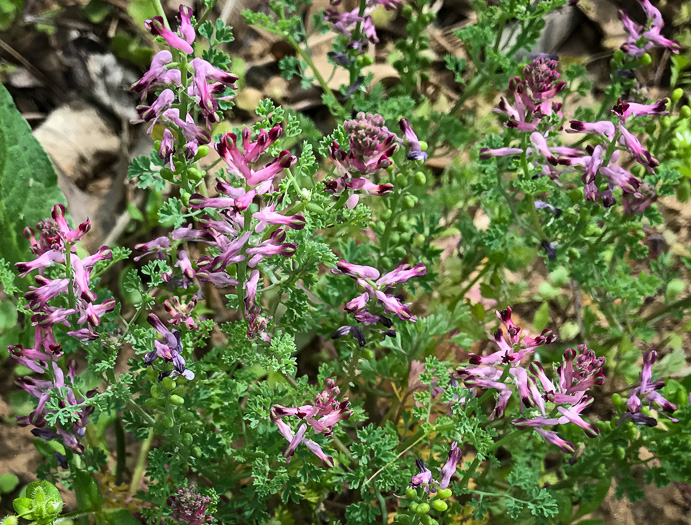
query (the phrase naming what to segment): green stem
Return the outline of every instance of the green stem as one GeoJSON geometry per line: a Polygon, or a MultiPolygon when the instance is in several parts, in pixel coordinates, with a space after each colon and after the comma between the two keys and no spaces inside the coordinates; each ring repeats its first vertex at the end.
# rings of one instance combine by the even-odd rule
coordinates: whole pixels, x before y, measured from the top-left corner
{"type": "Polygon", "coordinates": [[[166,28],[170,29],[170,26],[165,13],[161,0],[152,0],[152,2],[158,16],[162,16],[161,17],[166,28]]]}
{"type": "Polygon", "coordinates": [[[131,399],[127,401],[127,406],[135,412],[147,422],[147,426],[151,427],[155,424],[155,420],[138,405],[136,403],[134,400],[131,399]]]}
{"type": "Polygon", "coordinates": [[[119,485],[123,482],[123,478],[126,467],[126,445],[124,429],[120,417],[115,417],[114,426],[116,441],[116,462],[115,485],[119,485]]]}
{"type": "Polygon", "coordinates": [[[323,90],[333,101],[337,107],[340,114],[344,114],[345,109],[338,101],[322,75],[315,65],[312,59],[295,40],[291,35],[286,35],[287,40],[300,56],[309,66],[323,90]]]}
{"type": "Polygon", "coordinates": [[[153,428],[150,428],[147,438],[142,443],[136,465],[133,474],[130,486],[129,493],[132,497],[136,494],[143,476],[149,451],[151,447],[154,435],[153,428]]]}

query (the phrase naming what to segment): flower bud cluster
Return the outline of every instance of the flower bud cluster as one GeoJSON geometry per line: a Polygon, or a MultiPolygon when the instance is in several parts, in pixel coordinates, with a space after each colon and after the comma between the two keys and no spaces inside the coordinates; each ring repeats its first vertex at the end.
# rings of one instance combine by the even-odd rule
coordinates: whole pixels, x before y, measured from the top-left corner
{"type": "MultiPolygon", "coordinates": [[[[360,48],[368,41],[372,43],[378,43],[379,41],[371,15],[379,6],[383,6],[386,10],[393,11],[397,9],[399,5],[399,0],[366,0],[365,7],[361,13],[359,7],[347,12],[340,13],[333,9],[326,9],[324,12],[324,19],[331,24],[334,31],[343,34],[350,40],[350,44],[360,48]],[[356,31],[360,32],[353,34],[356,31]]],[[[342,0],[331,0],[331,6],[338,6],[342,0]]]]}
{"type": "Polygon", "coordinates": [[[210,497],[200,495],[195,484],[191,484],[186,487],[181,487],[172,495],[168,498],[167,503],[171,509],[174,518],[180,522],[189,525],[197,525],[210,524],[214,522],[213,516],[206,514],[207,507],[212,501],[210,497]]]}

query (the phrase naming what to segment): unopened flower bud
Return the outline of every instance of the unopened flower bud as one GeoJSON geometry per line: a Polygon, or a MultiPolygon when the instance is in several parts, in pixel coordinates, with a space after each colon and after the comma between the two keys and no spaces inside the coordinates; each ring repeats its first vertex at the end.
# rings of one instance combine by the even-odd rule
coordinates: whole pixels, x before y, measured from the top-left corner
{"type": "Polygon", "coordinates": [[[681,117],[687,119],[691,117],[691,108],[687,105],[685,105],[681,107],[680,112],[681,117]]]}
{"type": "Polygon", "coordinates": [[[676,88],[672,93],[672,97],[673,102],[678,102],[682,97],[684,93],[682,88],[676,88]]]}

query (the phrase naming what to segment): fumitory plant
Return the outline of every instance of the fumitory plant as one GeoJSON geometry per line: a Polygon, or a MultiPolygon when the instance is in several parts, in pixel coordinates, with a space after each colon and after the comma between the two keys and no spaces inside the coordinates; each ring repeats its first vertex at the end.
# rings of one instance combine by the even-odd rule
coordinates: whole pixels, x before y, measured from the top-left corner
{"type": "Polygon", "coordinates": [[[233,106],[245,83],[226,51],[234,33],[214,11],[214,0],[181,6],[173,19],[156,1],[158,15],[144,22],[155,50],[149,69],[131,86],[140,126],[151,137],[152,153],[133,159],[127,175],[156,204],[132,237],[89,253],[81,239],[91,234],[91,221],[73,225],[62,202],[50,202],[39,223],[24,224],[20,260],[5,254],[0,270],[4,301],[17,313],[6,352],[25,403],[16,418],[45,460],[3,524],[260,523],[596,523],[605,498],[645,500],[647,487],[691,482],[691,378],[687,364],[690,254],[688,239],[671,231],[671,203],[688,201],[691,156],[687,83],[688,48],[671,34],[657,5],[639,0],[640,13],[618,12],[625,40],[609,59],[611,74],[600,91],[585,63],[541,52],[538,41],[552,13],[574,8],[578,1],[474,0],[474,20],[452,33],[460,52],[439,57],[429,49],[436,8],[429,0],[335,0],[306,17],[309,0],[271,0],[243,13],[247,24],[284,40],[291,51],[280,59],[280,70],[296,87],[320,89],[325,123],[265,98],[245,122],[233,106]],[[315,61],[314,34],[332,32],[328,61],[315,61]],[[373,81],[376,66],[389,63],[401,80],[393,85],[373,81]],[[451,101],[432,80],[442,66],[453,78],[451,101]],[[404,30],[393,40],[385,22],[404,30]]]}

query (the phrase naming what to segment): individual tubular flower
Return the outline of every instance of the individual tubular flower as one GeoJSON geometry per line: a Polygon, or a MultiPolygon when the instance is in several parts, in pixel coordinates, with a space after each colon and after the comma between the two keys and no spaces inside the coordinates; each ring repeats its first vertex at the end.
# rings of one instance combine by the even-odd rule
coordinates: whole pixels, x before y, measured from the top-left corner
{"type": "Polygon", "coordinates": [[[147,366],[151,366],[156,358],[159,357],[173,364],[174,370],[162,373],[163,376],[176,376],[181,375],[191,381],[195,376],[193,372],[187,369],[185,361],[181,354],[183,350],[180,333],[176,330],[172,331],[167,328],[156,314],[150,313],[147,317],[147,321],[163,339],[155,339],[154,342],[155,349],[145,356],[145,362],[147,366]]]}
{"type": "Polygon", "coordinates": [[[627,419],[631,419],[636,423],[640,425],[651,426],[657,426],[657,421],[653,418],[641,413],[641,408],[645,400],[651,410],[654,404],[660,412],[666,417],[673,422],[678,422],[678,420],[670,415],[679,407],[662,396],[659,392],[665,385],[664,380],[652,381],[652,368],[657,356],[657,352],[652,350],[643,355],[643,368],[639,375],[640,385],[629,392],[627,403],[627,411],[622,415],[616,425],[620,425],[623,420],[627,419]]]}
{"type": "Polygon", "coordinates": [[[314,405],[305,405],[293,408],[285,407],[281,405],[275,405],[270,408],[271,420],[276,423],[280,432],[290,443],[284,452],[284,456],[289,461],[299,444],[303,443],[329,468],[334,467],[334,461],[330,456],[326,455],[318,444],[305,437],[308,426],[312,428],[315,433],[320,433],[330,437],[333,433],[333,427],[339,422],[349,419],[354,412],[348,408],[350,404],[346,396],[340,402],[335,399],[341,392],[332,379],[327,379],[323,391],[317,396],[314,405]],[[293,416],[303,421],[295,434],[283,419],[287,416],[293,416]]]}
{"type": "Polygon", "coordinates": [[[456,472],[457,466],[462,457],[462,451],[457,445],[456,441],[451,443],[447,460],[443,467],[438,469],[442,476],[440,482],[433,479],[431,471],[427,469],[424,463],[421,459],[416,459],[416,463],[419,473],[415,475],[411,478],[411,482],[409,486],[415,488],[423,487],[426,493],[430,491],[430,487],[434,487],[434,492],[445,489],[449,486],[452,476],[456,472]]]}
{"type": "Polygon", "coordinates": [[[631,56],[640,57],[655,46],[660,46],[665,48],[674,53],[679,53],[680,49],[680,45],[678,41],[665,38],[661,33],[664,23],[663,19],[659,10],[653,6],[649,0],[638,0],[647,18],[645,27],[637,24],[629,18],[627,11],[624,9],[619,10],[618,15],[628,35],[627,40],[620,48],[631,56]]]}
{"type": "Polygon", "coordinates": [[[420,142],[416,134],[412,128],[408,119],[402,119],[398,122],[404,134],[404,138],[405,142],[409,148],[409,150],[406,156],[408,160],[421,161],[427,160],[427,153],[423,152],[420,142]]]}
{"type": "Polygon", "coordinates": [[[193,81],[188,89],[188,93],[198,104],[209,126],[214,122],[221,121],[216,113],[218,106],[217,100],[230,100],[235,96],[232,94],[222,96],[228,88],[237,89],[237,87],[234,83],[239,77],[215,67],[205,60],[198,57],[192,60],[190,64],[194,69],[193,81]]]}
{"type": "Polygon", "coordinates": [[[142,100],[146,97],[147,93],[159,87],[166,86],[172,84],[179,86],[181,85],[181,74],[179,69],[166,67],[173,61],[172,53],[168,50],[162,50],[153,57],[149,70],[145,73],[143,77],[133,84],[129,91],[136,93],[141,93],[142,100]]]}
{"type": "Polygon", "coordinates": [[[182,35],[182,37],[166,27],[162,16],[156,16],[144,22],[145,28],[155,36],[161,36],[167,45],[188,54],[193,54],[194,50],[191,45],[195,39],[195,33],[190,21],[192,13],[188,7],[181,5],[179,18],[181,22],[179,30],[182,35]]]}
{"type": "Polygon", "coordinates": [[[173,517],[180,522],[190,525],[197,525],[210,524],[214,522],[213,516],[206,514],[207,508],[212,498],[200,495],[195,484],[191,484],[186,487],[179,487],[176,492],[167,499],[167,504],[171,508],[173,517]]]}
{"type": "Polygon", "coordinates": [[[221,137],[219,143],[213,146],[226,163],[230,172],[236,176],[242,177],[248,186],[256,188],[257,195],[273,191],[273,179],[285,169],[295,164],[297,158],[284,149],[277,158],[265,165],[262,169],[256,170],[250,167],[279,137],[282,131],[279,124],[269,131],[261,130],[255,140],[251,142],[251,132],[250,128],[244,128],[242,134],[242,143],[243,151],[241,152],[237,146],[237,136],[231,133],[227,133],[221,137]]]}

